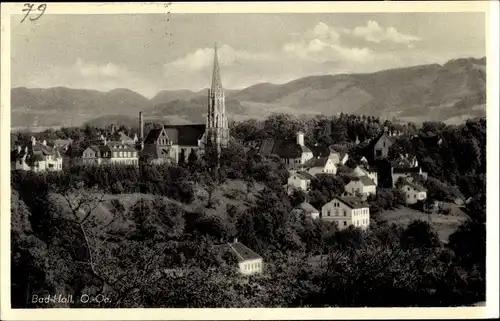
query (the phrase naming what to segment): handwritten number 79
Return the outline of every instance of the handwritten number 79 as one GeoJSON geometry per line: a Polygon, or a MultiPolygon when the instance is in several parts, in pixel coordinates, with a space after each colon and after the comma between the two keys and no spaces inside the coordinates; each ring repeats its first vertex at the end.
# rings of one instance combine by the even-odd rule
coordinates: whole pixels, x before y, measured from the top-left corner
{"type": "Polygon", "coordinates": [[[25,21],[25,19],[29,16],[32,11],[35,11],[39,13],[38,16],[34,17],[35,18],[30,17],[30,21],[34,21],[40,18],[44,13],[46,9],[47,5],[45,4],[40,4],[36,9],[32,8],[35,6],[34,4],[26,3],[24,5],[25,8],[21,11],[26,12],[26,14],[22,20],[21,23],[25,21]]]}

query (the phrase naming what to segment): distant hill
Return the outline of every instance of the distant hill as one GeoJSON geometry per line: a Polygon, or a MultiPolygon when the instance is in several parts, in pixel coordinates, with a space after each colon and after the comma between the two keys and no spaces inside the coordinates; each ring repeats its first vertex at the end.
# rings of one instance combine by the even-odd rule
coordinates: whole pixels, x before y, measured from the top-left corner
{"type": "MultiPolygon", "coordinates": [[[[449,122],[460,122],[465,119],[485,115],[486,81],[486,59],[465,58],[448,61],[445,65],[434,64],[387,70],[366,74],[347,74],[304,77],[284,84],[260,83],[241,90],[226,90],[226,108],[230,117],[235,119],[254,118],[262,119],[274,112],[281,112],[293,114],[314,114],[334,115],[340,112],[371,115],[390,118],[395,117],[405,120],[418,122],[431,119],[449,122]]],[[[12,127],[29,126],[45,126],[78,125],[96,118],[112,121],[116,115],[117,122],[122,115],[136,120],[139,111],[144,111],[147,116],[163,119],[167,122],[197,123],[204,122],[207,102],[207,90],[194,91],[186,90],[163,90],[150,100],[128,89],[117,89],[107,92],[64,88],[32,89],[22,87],[12,89],[12,127]]]]}

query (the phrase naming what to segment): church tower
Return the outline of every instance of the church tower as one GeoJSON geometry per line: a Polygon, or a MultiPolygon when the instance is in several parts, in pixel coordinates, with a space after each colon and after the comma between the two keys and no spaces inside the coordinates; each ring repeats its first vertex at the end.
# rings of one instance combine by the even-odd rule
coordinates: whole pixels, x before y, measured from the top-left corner
{"type": "Polygon", "coordinates": [[[214,144],[219,152],[220,152],[221,147],[226,147],[229,139],[229,131],[225,107],[225,98],[222,85],[217,53],[217,47],[215,44],[214,51],[214,62],[212,80],[211,88],[208,91],[208,110],[206,128],[206,139],[208,144],[214,144]]]}

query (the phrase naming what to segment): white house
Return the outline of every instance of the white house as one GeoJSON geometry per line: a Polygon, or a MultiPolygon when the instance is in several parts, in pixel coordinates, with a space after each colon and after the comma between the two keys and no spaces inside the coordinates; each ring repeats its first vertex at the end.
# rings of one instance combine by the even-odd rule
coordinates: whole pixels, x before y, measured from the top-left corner
{"type": "Polygon", "coordinates": [[[334,162],[334,160],[328,157],[317,157],[309,160],[303,164],[301,168],[305,171],[314,176],[318,174],[328,174],[335,175],[337,172],[337,166],[334,162]]]}
{"type": "Polygon", "coordinates": [[[378,174],[376,169],[372,168],[367,165],[361,165],[363,166],[358,166],[353,170],[353,174],[357,177],[367,176],[368,177],[374,181],[375,185],[379,184],[378,183],[378,174]]]}
{"type": "Polygon", "coordinates": [[[427,197],[427,193],[426,195],[427,190],[423,187],[413,182],[411,182],[407,180],[405,180],[401,186],[400,189],[404,192],[407,205],[408,204],[414,204],[418,202],[419,201],[424,201],[427,197]]]}
{"type": "Polygon", "coordinates": [[[329,158],[332,159],[335,165],[345,165],[349,158],[348,153],[334,150],[330,150],[329,158]]]}
{"type": "Polygon", "coordinates": [[[298,213],[304,213],[307,217],[311,217],[313,219],[318,219],[320,216],[320,212],[310,204],[306,202],[302,202],[302,203],[298,205],[294,208],[293,212],[298,213]]]}
{"type": "Polygon", "coordinates": [[[62,171],[62,157],[58,149],[48,146],[45,140],[41,143],[36,141],[36,137],[31,137],[31,142],[25,146],[17,146],[17,148],[11,152],[11,170],[23,170],[36,172],[51,171],[62,171]]]}
{"type": "Polygon", "coordinates": [[[138,166],[139,160],[138,151],[132,146],[122,141],[108,141],[104,139],[101,145],[92,145],[85,149],[82,155],[82,160],[83,164],[96,165],[129,165],[138,166]]]}
{"type": "Polygon", "coordinates": [[[370,195],[371,194],[376,194],[376,184],[372,179],[367,176],[360,176],[362,177],[357,177],[353,179],[345,186],[345,190],[347,194],[352,195],[360,194],[366,196],[370,195]]]}
{"type": "Polygon", "coordinates": [[[427,179],[427,173],[422,171],[422,168],[419,166],[413,167],[409,167],[403,166],[405,167],[391,167],[391,173],[393,185],[393,187],[396,187],[396,183],[398,182],[400,178],[404,179],[408,179],[412,177],[420,177],[424,179],[427,179]]]}
{"type": "Polygon", "coordinates": [[[239,242],[235,238],[234,242],[217,245],[214,247],[223,255],[227,253],[231,254],[238,262],[238,266],[239,270],[243,275],[247,275],[258,274],[263,272],[263,258],[243,244],[239,242]]]}
{"type": "Polygon", "coordinates": [[[291,171],[288,179],[288,183],[287,184],[289,188],[302,189],[303,191],[307,191],[309,190],[311,181],[314,177],[310,174],[306,172],[302,171],[291,171]]]}
{"type": "Polygon", "coordinates": [[[368,228],[370,224],[370,216],[369,205],[365,203],[358,197],[334,197],[333,199],[322,207],[321,214],[321,219],[327,221],[335,222],[339,229],[344,229],[352,225],[364,229],[368,228]]]}

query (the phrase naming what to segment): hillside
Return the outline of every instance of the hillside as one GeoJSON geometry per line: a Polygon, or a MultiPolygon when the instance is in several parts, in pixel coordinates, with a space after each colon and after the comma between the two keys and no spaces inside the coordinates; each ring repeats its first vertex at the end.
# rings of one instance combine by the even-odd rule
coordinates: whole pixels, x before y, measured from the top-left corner
{"type": "MultiPolygon", "coordinates": [[[[430,119],[444,121],[449,123],[460,122],[466,119],[485,115],[486,81],[486,59],[464,58],[450,61],[442,65],[434,64],[387,70],[368,74],[349,74],[314,76],[305,77],[283,84],[260,83],[241,90],[227,90],[226,108],[231,119],[255,118],[261,119],[275,112],[295,114],[314,114],[334,115],[340,112],[388,117],[397,117],[404,120],[418,122],[430,119]]],[[[124,89],[116,89],[109,92],[63,88],[31,89],[22,87],[12,89],[12,126],[41,126],[78,125],[98,117],[117,115],[125,115],[134,119],[140,110],[144,110],[148,116],[156,116],[171,123],[203,122],[206,109],[206,89],[197,92],[188,90],[163,90],[150,100],[130,90],[124,89]]]]}

